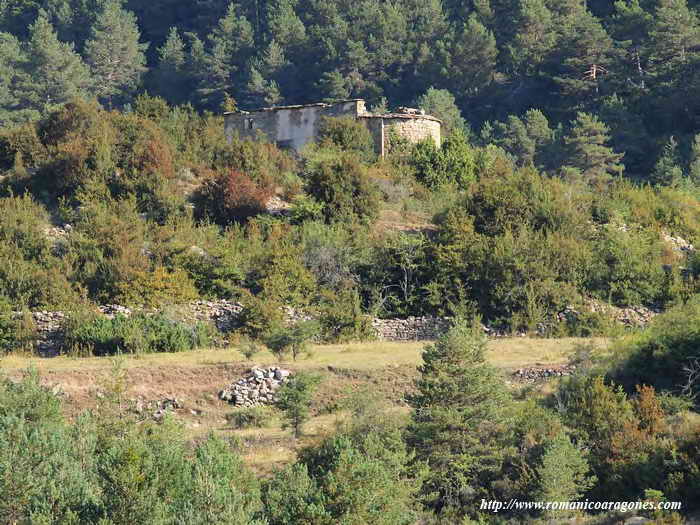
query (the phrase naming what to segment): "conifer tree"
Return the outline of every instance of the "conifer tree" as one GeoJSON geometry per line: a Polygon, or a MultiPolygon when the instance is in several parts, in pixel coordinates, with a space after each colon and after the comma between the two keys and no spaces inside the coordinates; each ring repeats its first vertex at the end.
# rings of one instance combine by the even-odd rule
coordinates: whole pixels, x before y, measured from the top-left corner
{"type": "Polygon", "coordinates": [[[279,43],[284,48],[295,48],[301,45],[306,38],[306,29],[303,23],[295,12],[296,0],[277,0],[269,3],[267,16],[268,20],[271,39],[279,43]]]}
{"type": "Polygon", "coordinates": [[[220,20],[209,37],[209,48],[204,62],[205,70],[200,72],[200,81],[197,90],[205,107],[212,108],[218,108],[224,100],[226,94],[237,96],[245,87],[244,81],[245,65],[252,55],[254,42],[252,26],[246,17],[240,14],[238,7],[235,3],[231,3],[225,16],[220,20]]]}
{"type": "Polygon", "coordinates": [[[427,114],[432,115],[442,120],[443,125],[442,129],[445,136],[456,130],[465,131],[467,125],[458,108],[455,102],[455,97],[447,90],[430,87],[417,101],[416,106],[424,110],[427,114]]]}
{"type": "Polygon", "coordinates": [[[561,88],[563,95],[577,97],[573,100],[579,100],[600,94],[601,85],[611,76],[610,66],[615,54],[612,40],[600,22],[588,12],[584,10],[575,16],[564,19],[559,29],[561,35],[558,41],[557,52],[550,55],[549,60],[549,67],[552,74],[552,78],[561,88]]]}
{"type": "Polygon", "coordinates": [[[451,55],[450,68],[450,83],[454,93],[476,94],[492,80],[495,69],[498,52],[494,35],[480,22],[476,16],[471,15],[455,40],[451,55]]]}
{"type": "Polygon", "coordinates": [[[104,6],[102,11],[97,18],[91,32],[91,37],[85,44],[85,54],[95,82],[95,93],[111,106],[114,96],[121,95],[130,95],[138,85],[141,74],[146,70],[145,63],[145,51],[149,45],[139,43],[140,35],[135,16],[122,8],[120,0],[110,0],[104,6]]]}
{"type": "Polygon", "coordinates": [[[691,155],[689,169],[689,176],[694,183],[700,184],[700,134],[696,134],[694,138],[691,151],[691,155]]]}
{"type": "Polygon", "coordinates": [[[19,41],[12,35],[7,33],[0,33],[0,126],[21,120],[25,117],[34,116],[31,111],[23,110],[21,94],[18,90],[18,86],[21,82],[23,73],[22,69],[26,58],[19,41]]]}
{"type": "Polygon", "coordinates": [[[546,445],[540,466],[536,469],[539,482],[538,499],[544,501],[576,501],[593,485],[595,478],[588,476],[589,466],[581,450],[575,446],[564,432],[560,432],[546,445]]]}
{"type": "Polygon", "coordinates": [[[61,104],[73,98],[87,95],[92,84],[88,68],[73,48],[71,44],[60,42],[45,13],[41,10],[36,20],[30,27],[30,36],[26,46],[27,60],[24,65],[25,75],[20,84],[19,90],[26,106],[36,110],[43,111],[61,104]]]}
{"type": "Polygon", "coordinates": [[[609,138],[607,126],[596,117],[587,113],[580,112],[571,124],[571,130],[564,140],[568,155],[565,163],[581,172],[583,176],[590,180],[607,178],[610,174],[620,174],[624,168],[620,161],[624,155],[616,153],[608,145],[609,138]]]}
{"type": "Polygon", "coordinates": [[[156,92],[162,96],[172,104],[179,104],[185,102],[188,94],[187,83],[189,76],[186,70],[186,64],[187,56],[184,43],[176,27],[171,27],[166,41],[158,50],[158,65],[153,74],[153,80],[156,87],[156,92]]]}
{"type": "Polygon", "coordinates": [[[487,363],[485,357],[486,341],[478,326],[470,327],[463,322],[459,322],[434,344],[426,347],[423,353],[423,363],[419,368],[420,376],[416,382],[416,393],[407,398],[412,409],[411,420],[407,430],[407,443],[416,456],[417,462],[427,462],[428,472],[422,491],[426,504],[448,515],[462,515],[474,506],[475,501],[488,494],[490,481],[501,466],[506,447],[506,438],[501,427],[505,420],[510,397],[496,369],[487,363]]]}
{"type": "Polygon", "coordinates": [[[678,152],[678,146],[674,137],[670,137],[664,147],[651,175],[651,182],[663,185],[673,185],[679,182],[683,176],[683,172],[678,152]]]}
{"type": "Polygon", "coordinates": [[[544,0],[522,0],[519,5],[517,16],[517,28],[512,43],[507,47],[513,66],[520,74],[531,75],[535,73],[555,45],[557,38],[551,11],[548,9],[544,0]]]}
{"type": "Polygon", "coordinates": [[[700,44],[700,22],[696,13],[688,7],[686,0],[660,0],[654,16],[650,33],[650,51],[653,73],[662,76],[672,73],[697,57],[700,44]]]}

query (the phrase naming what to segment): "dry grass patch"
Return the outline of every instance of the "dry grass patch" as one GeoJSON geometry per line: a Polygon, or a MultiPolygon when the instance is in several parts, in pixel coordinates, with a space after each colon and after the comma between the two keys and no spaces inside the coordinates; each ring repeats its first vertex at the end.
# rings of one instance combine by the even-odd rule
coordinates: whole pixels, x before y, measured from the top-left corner
{"type": "MultiPolygon", "coordinates": [[[[315,370],[325,378],[318,390],[313,406],[314,417],[304,426],[305,434],[296,442],[288,430],[282,430],[280,417],[275,416],[268,427],[235,429],[227,419],[236,408],[219,400],[217,396],[219,390],[245,374],[252,365],[280,364],[273,355],[266,351],[257,354],[249,362],[235,348],[204,350],[167,354],[128,355],[120,358],[126,373],[126,399],[154,401],[176,397],[184,403],[184,408],[176,411],[174,417],[182,423],[185,435],[193,441],[211,433],[240,440],[242,454],[247,464],[261,475],[269,475],[282,465],[294,460],[298,447],[317,442],[333,431],[339,421],[347,417],[346,400],[355,391],[366,389],[378,394],[398,410],[405,411],[404,396],[412,387],[425,342],[367,342],[332,345],[316,345],[311,358],[281,363],[291,370],[315,370]]],[[[37,368],[46,384],[59,387],[66,394],[64,405],[66,413],[70,418],[85,409],[96,407],[98,395],[109,381],[114,358],[72,358],[66,357],[40,358],[24,355],[11,355],[0,359],[0,373],[17,379],[30,365],[37,368]]],[[[592,341],[578,338],[552,339],[505,338],[489,340],[487,358],[506,373],[520,367],[564,363],[578,345],[592,341]]],[[[606,339],[592,340],[602,349],[609,347],[606,339]]]]}

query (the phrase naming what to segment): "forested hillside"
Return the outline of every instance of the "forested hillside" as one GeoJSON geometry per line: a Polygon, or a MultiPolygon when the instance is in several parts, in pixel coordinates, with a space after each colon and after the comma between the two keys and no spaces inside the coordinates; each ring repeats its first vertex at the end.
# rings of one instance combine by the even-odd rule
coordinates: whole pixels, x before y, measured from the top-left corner
{"type": "MultiPolygon", "coordinates": [[[[6,123],[35,118],[76,95],[96,96],[108,107],[128,107],[135,95],[146,90],[174,104],[188,103],[200,111],[358,97],[366,98],[373,107],[413,105],[432,88],[451,92],[477,141],[494,141],[526,161],[534,157],[537,164],[556,172],[562,152],[540,136],[545,120],[555,137],[562,137],[580,111],[595,117],[590,127],[608,126],[613,151],[620,155],[610,164],[633,178],[663,182],[700,174],[700,143],[696,144],[700,47],[700,23],[695,0],[635,0],[603,1],[561,0],[377,1],[255,0],[236,2],[200,0],[185,3],[169,0],[140,1],[96,0],[13,0],[0,6],[0,118],[6,123]],[[543,111],[533,130],[524,115],[530,109],[543,111]]],[[[421,103],[439,115],[444,106],[446,93],[434,93],[421,103]]]]}
{"type": "Polygon", "coordinates": [[[453,525],[459,523],[641,523],[614,508],[556,512],[541,508],[483,508],[486,501],[644,502],[635,513],[658,525],[677,525],[700,511],[700,252],[700,0],[239,0],[1,0],[0,16],[0,523],[85,524],[453,525]],[[259,135],[254,139],[224,136],[224,111],[364,97],[375,112],[415,106],[443,120],[443,140],[413,143],[389,133],[388,155],[377,155],[369,129],[353,118],[322,118],[315,141],[294,153],[259,135]],[[17,372],[32,360],[49,376],[17,372]]]}

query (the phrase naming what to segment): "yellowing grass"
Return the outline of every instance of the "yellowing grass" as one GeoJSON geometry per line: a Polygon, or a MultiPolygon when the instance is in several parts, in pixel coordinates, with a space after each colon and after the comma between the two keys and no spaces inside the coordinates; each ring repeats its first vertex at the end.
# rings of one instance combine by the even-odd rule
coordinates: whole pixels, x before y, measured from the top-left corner
{"type": "MultiPolygon", "coordinates": [[[[418,365],[421,361],[421,351],[428,342],[371,342],[313,346],[310,359],[303,356],[293,364],[297,368],[315,368],[329,366],[362,370],[368,370],[395,365],[418,365]]],[[[508,369],[534,365],[564,363],[577,345],[591,340],[579,338],[547,339],[521,338],[491,339],[488,344],[488,358],[494,365],[508,369]]],[[[278,364],[278,360],[267,351],[256,354],[249,363],[235,348],[192,351],[188,352],[129,355],[124,357],[124,365],[128,368],[134,367],[201,366],[235,363],[278,364]]],[[[44,358],[10,355],[0,359],[0,369],[11,370],[26,368],[31,365],[42,371],[106,369],[111,366],[111,357],[72,358],[66,357],[44,358]]],[[[592,340],[603,349],[607,346],[608,340],[600,338],[592,340]]]]}

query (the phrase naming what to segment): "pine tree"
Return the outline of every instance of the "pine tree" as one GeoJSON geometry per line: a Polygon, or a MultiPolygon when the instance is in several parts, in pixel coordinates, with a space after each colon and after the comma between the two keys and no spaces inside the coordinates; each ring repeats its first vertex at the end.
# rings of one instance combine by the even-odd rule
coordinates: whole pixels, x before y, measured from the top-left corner
{"type": "Polygon", "coordinates": [[[31,110],[24,110],[21,105],[22,99],[21,94],[18,89],[18,85],[22,82],[23,70],[26,61],[26,57],[18,40],[12,35],[5,33],[0,33],[0,126],[4,126],[10,123],[23,120],[31,117],[35,118],[39,115],[32,114],[31,110]]]}
{"type": "Polygon", "coordinates": [[[351,87],[348,81],[340,71],[336,70],[323,73],[319,82],[319,87],[324,96],[322,100],[329,101],[341,100],[349,98],[351,93],[351,87]]]}
{"type": "Polygon", "coordinates": [[[266,81],[257,68],[251,67],[249,78],[246,88],[246,93],[244,98],[244,102],[247,107],[256,108],[266,106],[272,106],[278,103],[281,99],[279,87],[275,81],[266,81]]]}
{"type": "Polygon", "coordinates": [[[424,110],[427,114],[432,115],[442,120],[443,124],[443,135],[447,136],[453,131],[457,130],[466,131],[467,125],[458,108],[455,102],[455,97],[447,90],[430,87],[417,101],[416,106],[424,110]]]}
{"type": "Polygon", "coordinates": [[[543,501],[577,501],[593,484],[596,479],[588,476],[589,466],[581,450],[574,445],[568,435],[560,431],[546,446],[537,473],[539,484],[537,499],[543,501]]]}
{"type": "Polygon", "coordinates": [[[295,7],[297,3],[295,0],[278,0],[274,2],[269,2],[267,15],[271,39],[277,42],[285,49],[290,49],[297,48],[303,44],[306,38],[306,29],[302,21],[297,15],[295,11],[295,7]]]}
{"type": "Polygon", "coordinates": [[[601,86],[611,73],[610,69],[615,53],[612,40],[598,19],[585,10],[573,17],[563,20],[557,47],[557,52],[550,55],[548,68],[552,78],[560,87],[564,95],[574,96],[579,100],[599,94],[601,86]]]}
{"type": "Polygon", "coordinates": [[[420,377],[416,382],[416,393],[407,398],[412,410],[411,421],[407,429],[407,443],[416,455],[416,462],[426,462],[429,470],[422,491],[428,505],[448,515],[460,515],[474,507],[474,501],[488,494],[490,481],[501,466],[506,446],[502,425],[506,419],[505,412],[510,399],[503,382],[495,368],[487,363],[485,357],[486,341],[478,325],[473,328],[460,321],[434,344],[426,347],[423,353],[423,363],[419,368],[420,377]]]}
{"type": "Polygon", "coordinates": [[[158,65],[152,72],[152,84],[156,93],[175,105],[186,102],[189,92],[188,83],[192,79],[186,67],[187,55],[184,43],[176,27],[171,27],[166,41],[158,50],[158,65]]]}
{"type": "Polygon", "coordinates": [[[696,13],[688,7],[686,0],[660,0],[658,7],[654,15],[650,35],[650,52],[652,64],[652,72],[658,76],[668,75],[676,72],[678,68],[690,63],[697,56],[700,45],[700,22],[696,13]]]}
{"type": "Polygon", "coordinates": [[[665,145],[650,177],[651,182],[662,185],[673,185],[679,182],[683,176],[683,172],[678,152],[678,145],[674,137],[670,137],[665,145]]]}
{"type": "Polygon", "coordinates": [[[691,155],[689,169],[689,176],[695,184],[700,184],[700,134],[696,134],[694,138],[691,151],[691,155]]]}
{"type": "Polygon", "coordinates": [[[553,17],[544,0],[522,0],[519,5],[515,35],[511,44],[506,46],[515,70],[524,75],[531,75],[535,73],[555,45],[557,38],[556,32],[554,28],[553,17]]]}
{"type": "Polygon", "coordinates": [[[646,89],[648,49],[648,35],[653,16],[640,5],[639,0],[615,1],[615,12],[610,25],[611,35],[619,42],[625,50],[625,56],[619,67],[626,69],[628,76],[637,88],[646,89]]]}
{"type": "Polygon", "coordinates": [[[449,66],[451,90],[456,93],[476,94],[492,80],[495,69],[498,52],[494,35],[475,16],[471,15],[455,40],[453,47],[449,66]]]}
{"type": "Polygon", "coordinates": [[[239,13],[239,9],[235,3],[231,3],[225,16],[221,18],[208,39],[209,47],[204,63],[205,69],[199,73],[200,79],[197,91],[200,95],[203,105],[211,109],[220,107],[226,94],[238,97],[245,87],[244,80],[245,66],[252,55],[254,43],[253,34],[253,28],[248,19],[239,13]]]}
{"type": "Polygon", "coordinates": [[[86,96],[93,83],[88,68],[70,44],[59,41],[45,13],[41,10],[36,20],[30,27],[30,37],[26,47],[27,60],[24,65],[25,75],[20,84],[19,90],[25,106],[40,111],[44,111],[76,97],[86,96]]]}
{"type": "Polygon", "coordinates": [[[620,161],[624,155],[616,153],[607,145],[609,140],[608,127],[595,116],[580,112],[571,124],[571,129],[568,135],[563,139],[568,155],[566,162],[568,166],[579,170],[582,175],[589,180],[604,179],[611,174],[620,174],[624,168],[620,161]]]}
{"type": "Polygon", "coordinates": [[[97,18],[92,28],[90,40],[86,42],[85,53],[95,81],[95,91],[97,95],[111,106],[114,96],[121,95],[130,95],[138,85],[141,75],[146,69],[145,65],[146,59],[144,54],[148,45],[139,43],[140,35],[135,16],[131,13],[122,9],[120,0],[110,0],[104,6],[102,11],[97,18]]]}

